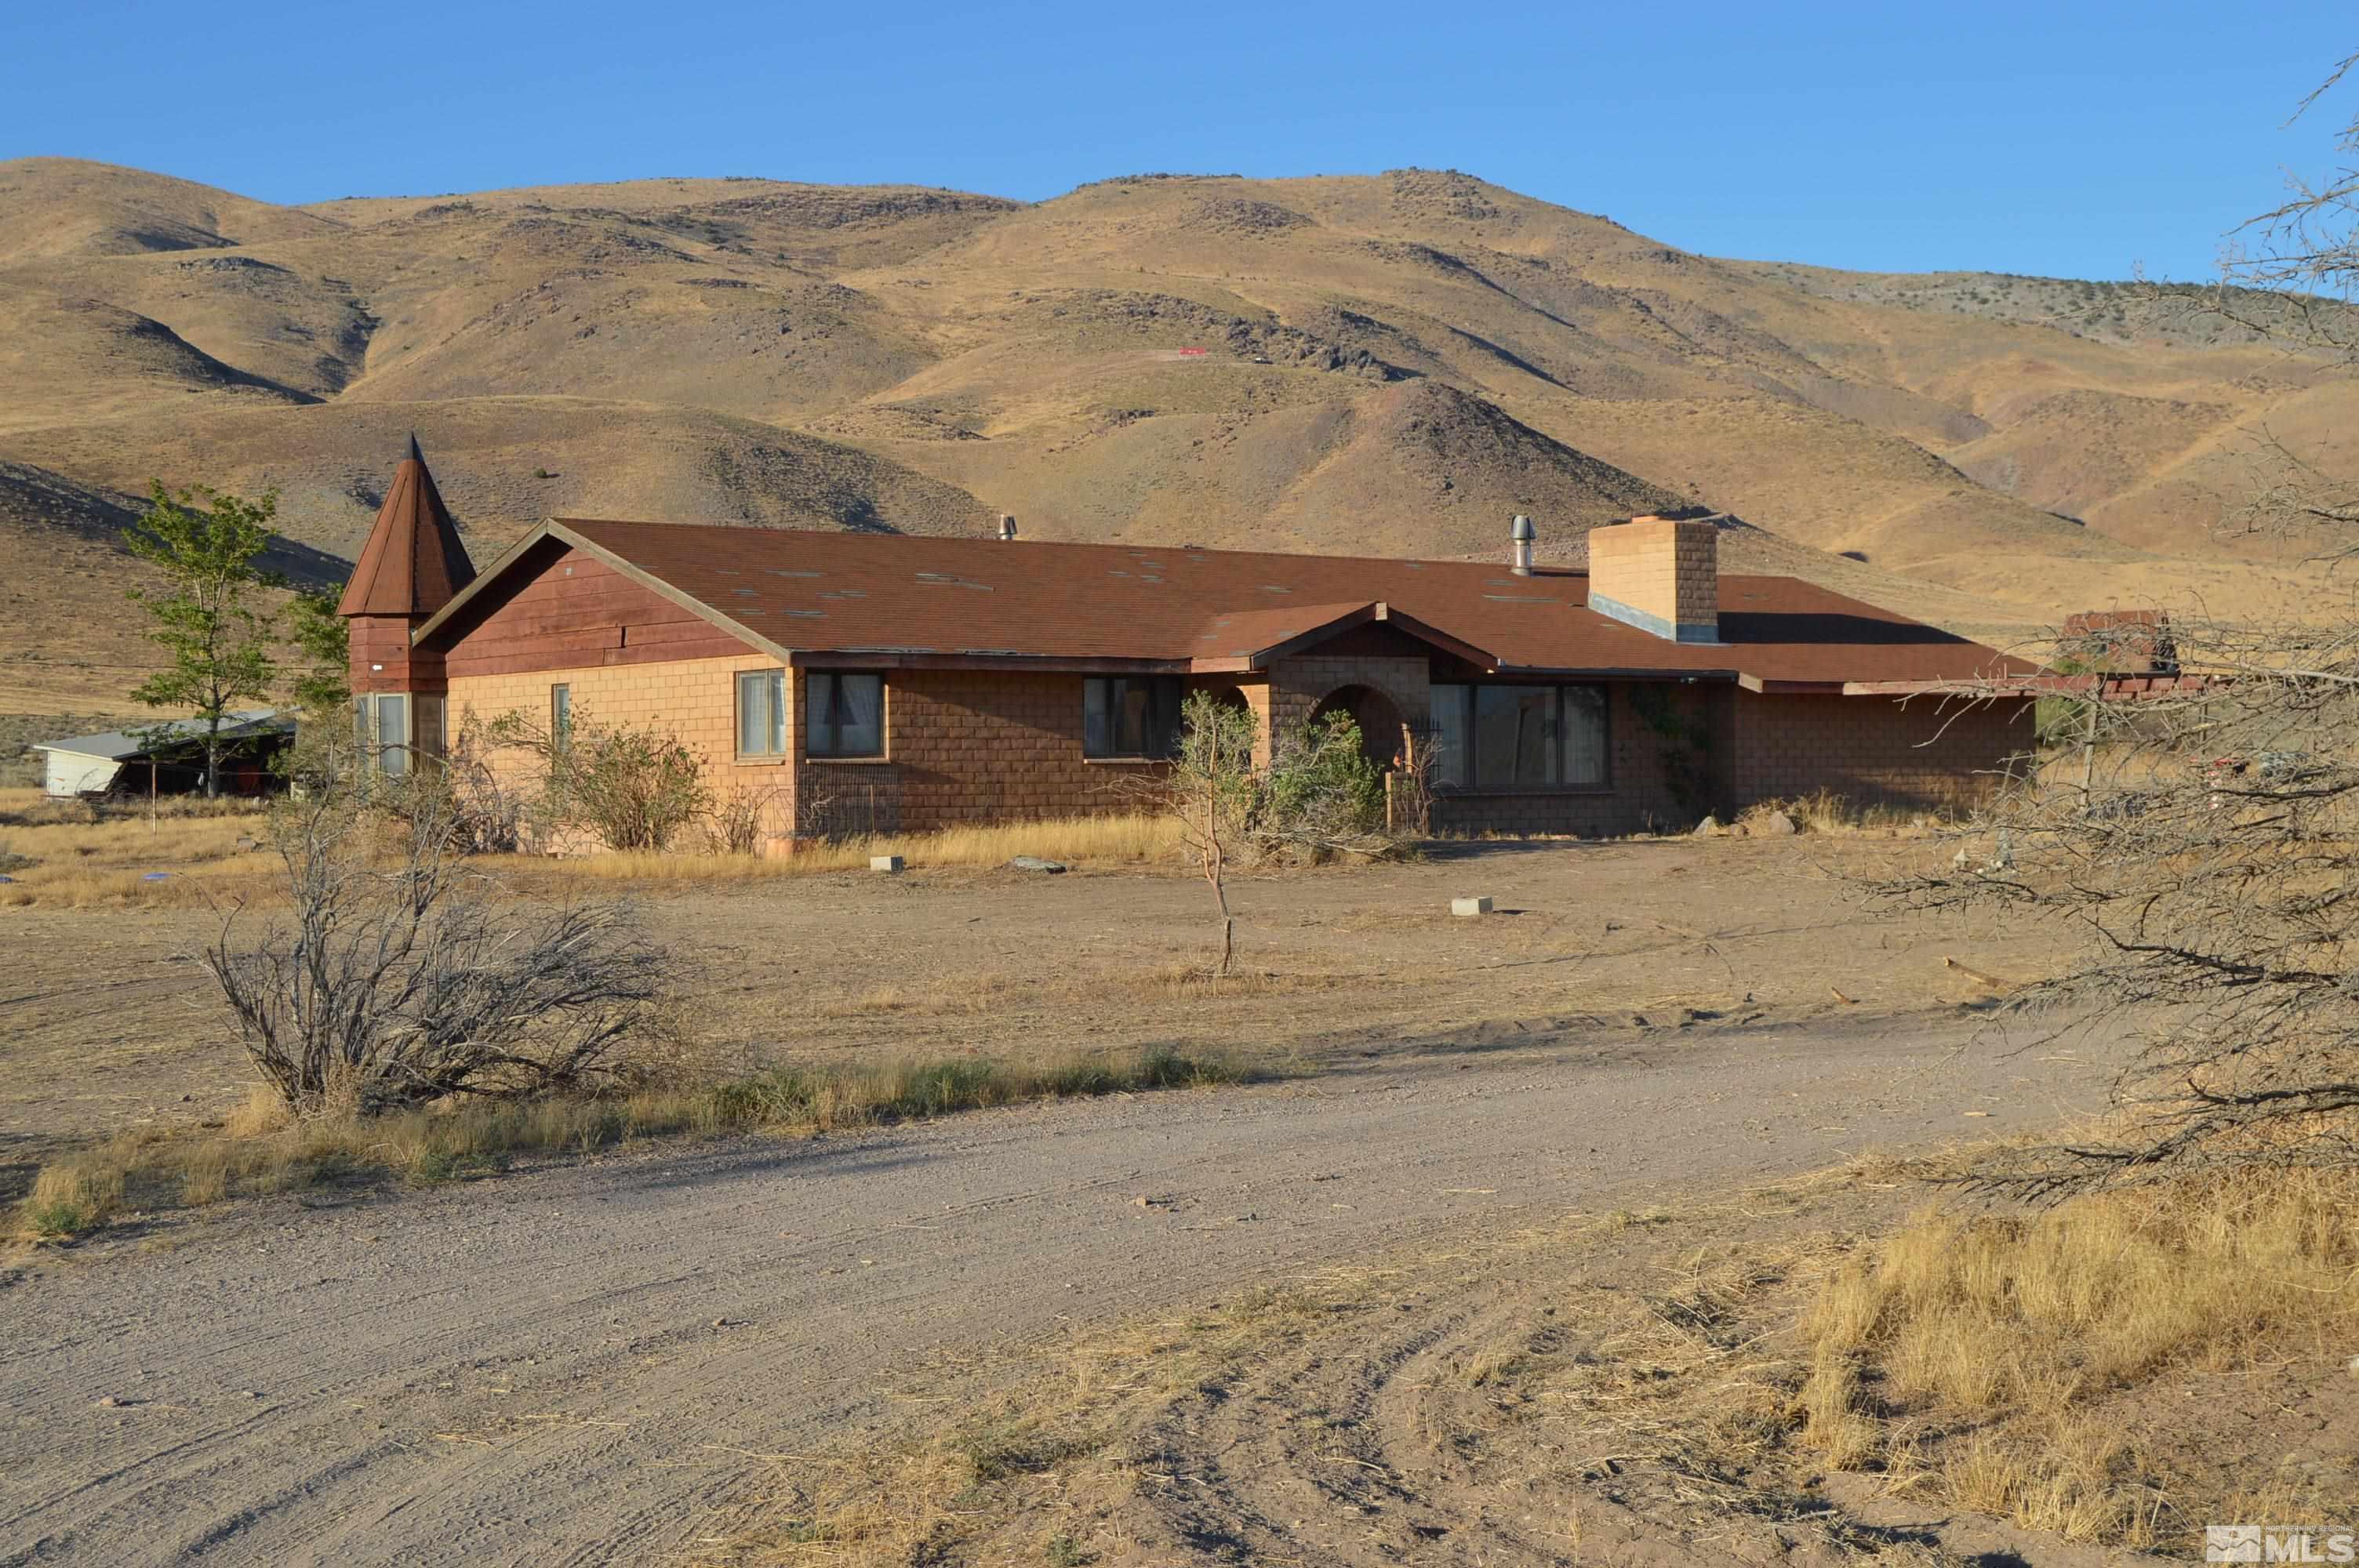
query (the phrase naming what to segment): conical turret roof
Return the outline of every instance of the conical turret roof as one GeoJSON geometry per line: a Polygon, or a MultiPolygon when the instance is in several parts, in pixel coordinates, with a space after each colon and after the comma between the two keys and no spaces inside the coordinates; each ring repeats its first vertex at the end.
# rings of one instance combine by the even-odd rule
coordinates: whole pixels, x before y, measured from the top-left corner
{"type": "Polygon", "coordinates": [[[378,515],[338,607],[343,616],[379,615],[423,618],[442,608],[476,573],[412,434],[408,456],[398,464],[378,515]]]}

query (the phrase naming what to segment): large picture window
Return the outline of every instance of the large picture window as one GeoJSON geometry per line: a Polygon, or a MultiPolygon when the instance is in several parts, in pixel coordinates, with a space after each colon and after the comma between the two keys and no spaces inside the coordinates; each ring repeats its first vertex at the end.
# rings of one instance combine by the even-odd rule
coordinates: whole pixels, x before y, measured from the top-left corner
{"type": "Polygon", "coordinates": [[[744,672],[737,676],[737,755],[743,759],[780,758],[787,752],[783,670],[773,669],[744,672]]]}
{"type": "Polygon", "coordinates": [[[1609,784],[1607,712],[1603,687],[1592,686],[1436,685],[1431,687],[1436,784],[1462,789],[1490,790],[1604,787],[1609,784]]]}
{"type": "Polygon", "coordinates": [[[1175,754],[1179,739],[1181,680],[1175,676],[1116,676],[1084,678],[1084,757],[1105,759],[1164,759],[1175,754]]]}
{"type": "Polygon", "coordinates": [[[884,680],[882,675],[814,671],[806,676],[806,753],[813,759],[872,758],[884,756],[884,680]]]}

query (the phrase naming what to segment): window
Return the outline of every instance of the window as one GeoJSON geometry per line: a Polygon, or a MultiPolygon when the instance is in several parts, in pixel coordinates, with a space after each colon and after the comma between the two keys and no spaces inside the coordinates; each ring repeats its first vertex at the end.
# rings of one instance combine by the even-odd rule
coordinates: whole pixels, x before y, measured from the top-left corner
{"type": "Polygon", "coordinates": [[[1609,782],[1607,715],[1603,688],[1593,686],[1436,685],[1431,687],[1436,783],[1460,789],[1603,788],[1609,782]]]}
{"type": "Polygon", "coordinates": [[[881,675],[812,671],[806,677],[806,751],[811,758],[831,759],[880,757],[884,755],[884,679],[881,675]]]}
{"type": "Polygon", "coordinates": [[[568,746],[571,724],[570,684],[557,682],[550,687],[550,742],[552,751],[562,752],[568,746]]]}
{"type": "Polygon", "coordinates": [[[375,734],[364,737],[360,754],[372,759],[376,770],[389,778],[399,778],[410,770],[410,697],[400,691],[385,691],[373,697],[360,697],[365,703],[375,706],[375,734]]]}
{"type": "Polygon", "coordinates": [[[1181,682],[1177,676],[1085,677],[1083,756],[1090,758],[1168,758],[1175,753],[1179,738],[1181,682]]]}
{"type": "Polygon", "coordinates": [[[419,693],[412,698],[411,748],[420,756],[439,761],[447,756],[446,730],[447,699],[442,694],[419,693]]]}
{"type": "Polygon", "coordinates": [[[437,760],[446,756],[446,699],[441,694],[358,694],[353,699],[353,737],[355,762],[363,771],[397,778],[409,773],[413,756],[437,760]]]}
{"type": "Polygon", "coordinates": [[[771,669],[739,673],[736,682],[737,753],[740,758],[777,758],[787,753],[783,670],[771,669]]]}

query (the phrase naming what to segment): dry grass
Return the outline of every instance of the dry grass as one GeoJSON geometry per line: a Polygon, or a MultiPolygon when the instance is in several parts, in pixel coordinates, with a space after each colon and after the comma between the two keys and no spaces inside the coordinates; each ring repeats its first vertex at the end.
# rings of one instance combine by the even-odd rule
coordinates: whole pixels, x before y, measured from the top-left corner
{"type": "Polygon", "coordinates": [[[1739,814],[1731,827],[1741,832],[1755,833],[1772,814],[1784,813],[1801,831],[1823,835],[1892,834],[1929,827],[1937,818],[1922,808],[1874,805],[1862,806],[1823,786],[1815,792],[1790,799],[1758,802],[1739,814]]]}
{"type": "Polygon", "coordinates": [[[707,1087],[647,1088],[630,1094],[466,1103],[382,1117],[329,1116],[293,1121],[267,1091],[258,1087],[245,1106],[217,1127],[137,1130],[44,1167],[18,1217],[25,1234],[52,1240],[88,1232],[120,1214],[192,1206],[343,1179],[396,1177],[427,1184],[500,1173],[520,1155],[580,1155],[647,1138],[765,1130],[798,1136],[1045,1099],[1235,1083],[1259,1075],[1226,1059],[1154,1048],[1018,1065],[977,1057],[820,1069],[777,1069],[707,1087]]]}
{"type": "Polygon", "coordinates": [[[989,868],[1023,854],[1080,866],[1144,865],[1175,861],[1182,849],[1172,823],[1145,814],[1071,817],[951,828],[927,834],[862,837],[811,844],[783,859],[689,853],[592,854],[563,860],[560,874],[582,879],[646,881],[708,881],[867,871],[872,856],[900,855],[910,868],[989,868]]]}
{"type": "MultiPolygon", "coordinates": [[[[283,870],[275,855],[240,851],[240,837],[267,841],[269,817],[248,803],[186,801],[150,822],[144,810],[49,802],[37,790],[0,791],[0,851],[23,860],[0,887],[0,907],[103,908],[137,904],[174,907],[232,900],[268,901],[277,891],[283,870]]],[[[1144,815],[1069,818],[824,843],[783,859],[700,852],[598,854],[559,860],[517,855],[477,857],[477,867],[525,889],[629,882],[656,886],[722,883],[866,870],[871,855],[899,854],[911,868],[988,868],[1027,853],[1084,868],[1175,863],[1180,848],[1169,824],[1144,815]]]]}
{"type": "Polygon", "coordinates": [[[0,790],[0,836],[16,865],[0,868],[12,881],[0,886],[0,908],[33,905],[81,908],[147,903],[179,906],[214,895],[259,888],[277,868],[275,859],[244,853],[236,848],[239,837],[266,838],[266,817],[249,802],[177,799],[161,802],[152,823],[145,809],[50,801],[38,789],[0,790]]]}
{"type": "MultiPolygon", "coordinates": [[[[1582,1474],[1604,1482],[1614,1503],[1689,1529],[1699,1517],[1827,1522],[1818,1479],[1831,1470],[1869,1471],[1899,1507],[1971,1509],[2073,1541],[2139,1547],[2174,1541],[2204,1519],[2311,1517],[2321,1498],[2251,1476],[2277,1450],[2190,1471],[2142,1452],[2104,1395],[2132,1394],[2166,1369],[2238,1369],[2294,1355],[2340,1366],[2359,1323],[2359,1238],[2351,1179],[2314,1175],[2263,1189],[2219,1186],[2083,1201],[2040,1216],[1962,1217],[1928,1210],[1865,1240],[1837,1227],[1895,1184],[1936,1168],[1866,1163],[1672,1212],[1586,1216],[1511,1235],[1455,1237],[1381,1266],[1337,1270],[1199,1310],[1140,1314],[1029,1350],[1040,1371],[982,1397],[927,1388],[926,1418],[896,1441],[830,1454],[781,1456],[764,1515],[713,1560],[862,1565],[934,1561],[1051,1561],[1069,1531],[1114,1561],[1147,1471],[1172,1468],[1169,1411],[1217,1385],[1222,1405],[1252,1400],[1274,1428],[1325,1419],[1294,1385],[1320,1365],[1364,1359],[1403,1313],[1431,1313],[1436,1334],[1463,1333],[1441,1376],[1421,1368],[1416,1432],[1433,1450],[1370,1453],[1395,1471],[1479,1451],[1492,1478],[1484,1492],[1578,1515],[1582,1474]]],[[[1278,1476],[1262,1488],[1273,1498],[1314,1479],[1278,1476]]]]}
{"type": "Polygon", "coordinates": [[[2306,1173],[2093,1195],[2032,1217],[1961,1217],[1929,1210],[1832,1272],[1801,1323],[1812,1370],[1801,1404],[1802,1439],[1840,1467],[1860,1467],[1929,1428],[1959,1435],[1943,1445],[1930,1479],[1948,1500],[2076,1540],[2141,1545],[2153,1538],[2159,1502],[2137,1456],[2095,1407],[2168,1371],[2227,1372],[2280,1352],[2339,1358],[2359,1326],[2359,1214],[2350,1176],[2306,1173]]]}

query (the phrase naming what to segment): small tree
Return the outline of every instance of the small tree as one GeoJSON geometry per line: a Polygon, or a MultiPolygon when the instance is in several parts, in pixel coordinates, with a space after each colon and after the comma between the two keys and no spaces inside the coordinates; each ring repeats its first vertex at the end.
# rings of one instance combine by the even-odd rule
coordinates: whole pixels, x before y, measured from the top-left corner
{"type": "MultiPolygon", "coordinates": [[[[223,727],[238,703],[269,697],[275,683],[275,616],[261,596],[280,581],[254,564],[268,544],[277,502],[275,491],[252,503],[203,489],[169,494],[159,481],[154,481],[149,510],[125,533],[131,554],[158,569],[167,580],[164,589],[128,590],[151,618],[147,638],[166,652],[169,664],[131,692],[134,699],[150,708],[189,709],[202,725],[205,795],[218,795],[223,727]]],[[[159,724],[149,738],[158,744],[169,728],[159,724]]]]}
{"type": "Polygon", "coordinates": [[[338,611],[339,591],[330,588],[299,589],[288,602],[287,641],[298,657],[288,671],[288,694],[305,715],[339,719],[350,702],[349,665],[350,651],[349,623],[338,611]]]}
{"type": "Polygon", "coordinates": [[[1256,762],[1256,724],[1252,713],[1210,691],[1197,691],[1184,699],[1179,744],[1166,772],[1130,786],[1150,808],[1171,818],[1212,891],[1219,921],[1218,973],[1226,974],[1234,957],[1234,922],[1224,883],[1229,868],[1282,855],[1318,860],[1340,852],[1375,856],[1397,852],[1403,841],[1386,825],[1384,774],[1364,756],[1357,724],[1343,713],[1278,732],[1266,766],[1256,762]]]}
{"type": "Polygon", "coordinates": [[[1196,860],[1212,894],[1218,914],[1219,945],[1216,972],[1225,976],[1234,957],[1234,922],[1225,893],[1225,876],[1229,859],[1242,838],[1258,789],[1254,759],[1255,724],[1252,714],[1201,690],[1190,694],[1183,704],[1181,738],[1169,774],[1160,785],[1161,803],[1179,826],[1180,836],[1196,860]]]}

